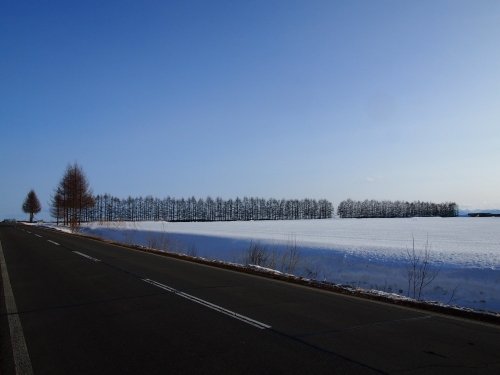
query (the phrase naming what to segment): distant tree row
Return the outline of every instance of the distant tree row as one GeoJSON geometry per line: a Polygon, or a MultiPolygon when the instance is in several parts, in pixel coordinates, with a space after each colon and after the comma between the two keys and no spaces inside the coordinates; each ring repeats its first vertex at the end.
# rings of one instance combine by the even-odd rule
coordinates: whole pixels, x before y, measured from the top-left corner
{"type": "Polygon", "coordinates": [[[309,199],[297,200],[250,198],[240,198],[225,200],[221,198],[212,199],[210,196],[205,199],[198,199],[194,197],[187,199],[177,199],[169,197],[162,199],[154,198],[150,196],[122,199],[107,194],[96,196],[94,205],[85,209],[83,213],[83,221],[233,221],[256,220],[279,220],[318,219],[331,218],[333,214],[333,204],[325,199],[317,200],[309,199]]]}
{"type": "Polygon", "coordinates": [[[379,201],[373,200],[355,201],[348,199],[340,203],[337,210],[337,214],[342,218],[389,218],[416,217],[414,216],[427,217],[437,216],[446,217],[453,217],[458,216],[458,208],[457,204],[453,202],[437,203],[414,201],[416,202],[398,201],[379,201]]]}
{"type": "MultiPolygon", "coordinates": [[[[219,197],[215,198],[197,199],[193,197],[186,199],[179,199],[168,197],[164,199],[153,198],[152,196],[121,199],[107,194],[93,196],[86,177],[81,167],[76,163],[68,166],[51,199],[51,215],[59,222],[76,228],[81,222],[100,221],[231,221],[319,219],[332,218],[334,211],[332,203],[325,199],[280,200],[248,197],[225,200],[219,197]]],[[[342,218],[396,218],[420,216],[425,217],[433,216],[450,217],[458,216],[458,205],[453,202],[438,203],[414,201],[380,201],[374,200],[354,201],[348,198],[338,205],[337,214],[342,218]]],[[[33,219],[34,214],[40,211],[41,207],[34,191],[29,191],[22,208],[33,219]]]]}

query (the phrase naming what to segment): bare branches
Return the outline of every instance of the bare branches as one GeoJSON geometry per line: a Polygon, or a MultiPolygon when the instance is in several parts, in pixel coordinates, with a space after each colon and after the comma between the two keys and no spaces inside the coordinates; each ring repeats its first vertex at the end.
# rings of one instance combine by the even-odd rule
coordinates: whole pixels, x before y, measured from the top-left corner
{"type": "Polygon", "coordinates": [[[22,208],[24,212],[29,214],[30,216],[30,223],[33,222],[33,218],[35,214],[41,211],[41,205],[36,194],[34,190],[30,190],[30,192],[28,193],[22,206],[22,208]]]}
{"type": "Polygon", "coordinates": [[[407,263],[407,272],[408,290],[407,295],[415,299],[421,300],[424,289],[432,283],[439,273],[439,269],[433,269],[431,265],[431,252],[428,237],[423,250],[418,251],[415,246],[415,239],[412,235],[412,245],[411,250],[407,248],[405,256],[407,263]]]}
{"type": "Polygon", "coordinates": [[[245,254],[244,263],[247,265],[251,265],[269,268],[278,271],[290,274],[293,274],[296,270],[301,260],[300,253],[295,237],[290,237],[290,239],[283,249],[279,248],[270,249],[268,246],[256,241],[252,241],[245,254]]]}
{"type": "Polygon", "coordinates": [[[299,262],[300,258],[300,253],[297,244],[296,237],[290,237],[285,250],[282,255],[281,262],[281,270],[286,273],[292,274],[295,270],[299,262]]]}
{"type": "Polygon", "coordinates": [[[266,246],[262,245],[261,243],[252,241],[247,251],[246,259],[245,263],[248,265],[266,266],[268,265],[268,261],[270,257],[269,252],[266,246]]]}
{"type": "Polygon", "coordinates": [[[52,199],[52,206],[51,213],[57,220],[62,219],[65,225],[70,225],[72,229],[77,229],[82,221],[85,221],[89,209],[94,206],[94,199],[86,177],[81,167],[76,163],[68,166],[63,177],[58,186],[52,199]]]}

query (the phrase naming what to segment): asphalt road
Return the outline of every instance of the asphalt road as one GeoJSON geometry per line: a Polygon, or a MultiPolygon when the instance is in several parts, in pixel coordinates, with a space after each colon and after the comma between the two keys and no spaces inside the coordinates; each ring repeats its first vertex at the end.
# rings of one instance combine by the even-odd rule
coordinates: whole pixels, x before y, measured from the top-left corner
{"type": "Polygon", "coordinates": [[[500,327],[336,294],[265,278],[154,255],[30,226],[0,225],[0,243],[5,263],[2,267],[2,295],[0,305],[0,374],[32,371],[36,374],[314,374],[413,373],[500,374],[500,327]]]}

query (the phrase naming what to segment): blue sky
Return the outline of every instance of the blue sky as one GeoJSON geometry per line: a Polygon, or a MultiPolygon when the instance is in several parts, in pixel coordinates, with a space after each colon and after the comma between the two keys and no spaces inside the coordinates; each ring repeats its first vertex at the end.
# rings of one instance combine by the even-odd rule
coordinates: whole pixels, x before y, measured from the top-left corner
{"type": "Polygon", "coordinates": [[[122,1],[2,1],[0,8],[0,217],[22,217],[21,204],[29,189],[34,188],[45,208],[68,163],[78,162],[82,166],[95,193],[109,193],[121,197],[150,194],[159,197],[219,196],[226,198],[249,196],[284,198],[328,198],[336,205],[343,199],[370,199],[455,201],[463,208],[500,208],[500,1],[122,1]]]}

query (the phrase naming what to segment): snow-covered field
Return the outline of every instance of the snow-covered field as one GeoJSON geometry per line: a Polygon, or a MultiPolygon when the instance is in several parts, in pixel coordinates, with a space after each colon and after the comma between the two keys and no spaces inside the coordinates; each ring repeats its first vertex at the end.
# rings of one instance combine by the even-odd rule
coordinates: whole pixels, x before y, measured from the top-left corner
{"type": "MultiPolygon", "coordinates": [[[[82,230],[86,233],[122,242],[172,250],[206,258],[240,263],[244,263],[251,243],[259,243],[273,259],[278,259],[295,242],[300,252],[299,261],[294,273],[300,276],[313,276],[322,280],[368,289],[374,289],[406,295],[408,291],[408,262],[407,249],[412,249],[413,238],[417,252],[423,251],[426,246],[430,249],[432,270],[438,276],[422,293],[425,299],[477,309],[500,312],[500,218],[457,218],[364,219],[348,219],[281,221],[180,223],[162,222],[142,222],[94,223],[85,225],[82,230]]],[[[274,264],[278,269],[279,261],[274,264]]]]}

